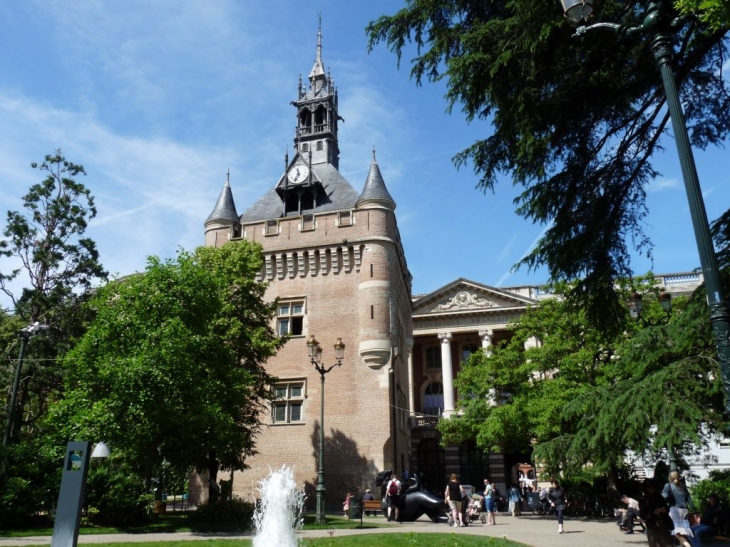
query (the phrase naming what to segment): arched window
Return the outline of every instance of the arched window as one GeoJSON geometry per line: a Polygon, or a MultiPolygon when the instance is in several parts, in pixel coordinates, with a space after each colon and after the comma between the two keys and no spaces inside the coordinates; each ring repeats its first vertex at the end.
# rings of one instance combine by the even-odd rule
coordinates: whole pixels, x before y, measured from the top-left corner
{"type": "Polygon", "coordinates": [[[424,391],[423,406],[423,414],[435,416],[439,416],[443,413],[444,406],[443,385],[439,382],[432,382],[426,386],[424,391]]]}
{"type": "Polygon", "coordinates": [[[489,454],[477,447],[475,441],[464,441],[459,448],[460,468],[460,478],[462,484],[474,486],[477,491],[483,489],[483,480],[489,476],[489,454]]]}
{"type": "Polygon", "coordinates": [[[446,484],[445,459],[445,452],[436,439],[424,439],[418,444],[417,459],[417,467],[416,472],[421,475],[422,488],[438,495],[443,496],[444,488],[446,484]]]}

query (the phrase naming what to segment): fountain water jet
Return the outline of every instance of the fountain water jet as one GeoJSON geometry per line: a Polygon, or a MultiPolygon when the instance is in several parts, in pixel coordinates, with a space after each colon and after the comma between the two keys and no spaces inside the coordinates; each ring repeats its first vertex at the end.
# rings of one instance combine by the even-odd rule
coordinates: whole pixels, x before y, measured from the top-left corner
{"type": "Polygon", "coordinates": [[[256,534],[253,540],[253,547],[297,547],[297,540],[294,530],[300,527],[305,496],[301,490],[297,489],[291,468],[284,466],[279,470],[271,472],[268,477],[260,482],[260,502],[254,513],[254,522],[256,534]]]}

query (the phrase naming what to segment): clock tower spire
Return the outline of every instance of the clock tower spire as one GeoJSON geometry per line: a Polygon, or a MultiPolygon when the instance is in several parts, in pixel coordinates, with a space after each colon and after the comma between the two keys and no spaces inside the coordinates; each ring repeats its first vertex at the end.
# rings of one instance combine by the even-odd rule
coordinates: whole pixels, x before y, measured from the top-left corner
{"type": "Polygon", "coordinates": [[[309,86],[302,85],[300,80],[297,100],[291,103],[297,108],[297,124],[294,142],[295,149],[303,157],[308,157],[311,152],[311,164],[332,164],[337,170],[339,165],[339,150],[337,133],[339,120],[345,121],[338,115],[338,97],[334,82],[329,73],[325,69],[322,59],[322,31],[320,18],[317,40],[316,58],[309,76],[309,86]]]}

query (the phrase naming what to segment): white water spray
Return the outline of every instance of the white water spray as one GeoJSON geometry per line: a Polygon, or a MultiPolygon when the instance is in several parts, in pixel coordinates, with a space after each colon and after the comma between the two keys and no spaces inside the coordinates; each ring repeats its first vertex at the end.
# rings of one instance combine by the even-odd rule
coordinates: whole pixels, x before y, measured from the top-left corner
{"type": "Polygon", "coordinates": [[[253,540],[253,547],[297,547],[297,541],[294,530],[301,526],[301,519],[305,496],[296,486],[291,468],[284,466],[280,470],[271,472],[268,477],[260,482],[260,503],[254,512],[254,522],[256,534],[253,540]]]}

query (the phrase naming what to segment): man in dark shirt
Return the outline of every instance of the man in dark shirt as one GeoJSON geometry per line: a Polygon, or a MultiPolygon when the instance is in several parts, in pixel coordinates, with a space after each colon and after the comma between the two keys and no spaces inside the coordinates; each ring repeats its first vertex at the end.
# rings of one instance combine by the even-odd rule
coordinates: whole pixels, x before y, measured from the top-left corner
{"type": "MultiPolygon", "coordinates": [[[[364,501],[370,501],[374,500],[374,498],[372,494],[370,489],[366,489],[365,493],[362,497],[363,502],[364,501]]],[[[370,516],[371,511],[366,511],[366,516],[370,516]]]]}
{"type": "Polygon", "coordinates": [[[723,511],[719,504],[719,499],[717,495],[713,494],[708,497],[708,505],[705,509],[700,520],[700,524],[692,526],[691,529],[695,537],[693,543],[697,547],[709,544],[715,536],[719,534],[719,530],[723,513],[723,511]]]}

